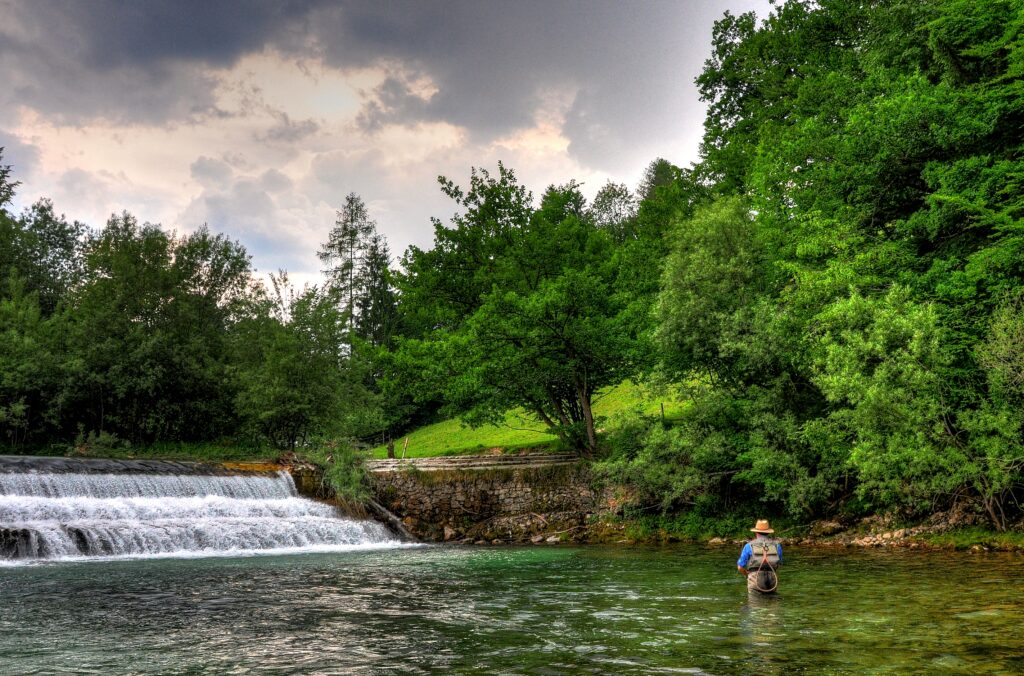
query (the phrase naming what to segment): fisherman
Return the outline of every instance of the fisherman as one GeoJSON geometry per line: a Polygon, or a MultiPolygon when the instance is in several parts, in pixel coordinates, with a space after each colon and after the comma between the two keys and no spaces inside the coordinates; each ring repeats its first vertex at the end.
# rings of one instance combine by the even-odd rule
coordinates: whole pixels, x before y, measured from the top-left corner
{"type": "Polygon", "coordinates": [[[759,519],[751,530],[757,536],[745,545],[737,562],[737,568],[740,573],[746,576],[748,591],[755,591],[761,593],[773,593],[779,585],[776,570],[782,563],[782,548],[780,543],[769,536],[774,532],[767,519],[759,519]]]}

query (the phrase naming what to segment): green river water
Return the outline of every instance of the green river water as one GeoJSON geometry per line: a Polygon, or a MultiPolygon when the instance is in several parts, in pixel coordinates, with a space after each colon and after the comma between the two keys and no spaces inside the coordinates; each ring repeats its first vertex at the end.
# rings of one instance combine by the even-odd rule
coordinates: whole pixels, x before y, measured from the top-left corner
{"type": "Polygon", "coordinates": [[[0,567],[0,673],[9,674],[52,673],[503,673],[507,674],[790,673],[1019,673],[1024,655],[1024,555],[788,548],[778,596],[748,600],[743,579],[734,572],[734,549],[682,546],[659,548],[484,548],[424,547],[327,554],[251,557],[67,562],[0,567]]]}

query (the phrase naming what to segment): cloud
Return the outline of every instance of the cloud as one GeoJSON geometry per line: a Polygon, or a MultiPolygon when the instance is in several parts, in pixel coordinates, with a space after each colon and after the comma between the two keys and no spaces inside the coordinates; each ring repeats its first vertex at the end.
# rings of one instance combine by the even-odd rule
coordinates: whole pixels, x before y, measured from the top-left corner
{"type": "MultiPolygon", "coordinates": [[[[0,56],[0,72],[8,76],[8,105],[29,105],[74,121],[98,115],[124,121],[193,120],[224,113],[216,104],[215,83],[204,69],[230,67],[245,55],[271,48],[296,59],[314,58],[339,69],[381,68],[389,74],[366,93],[358,124],[368,132],[386,125],[441,121],[463,127],[479,142],[531,126],[542,91],[555,87],[580,91],[565,131],[572,142],[570,150],[579,160],[606,169],[639,146],[646,152],[671,120],[699,122],[701,111],[694,108],[692,82],[707,51],[711,22],[726,7],[711,0],[684,3],[662,0],[637,5],[612,1],[485,3],[468,0],[445,3],[384,3],[368,0],[338,4],[313,0],[271,3],[152,0],[141,5],[112,0],[85,3],[15,2],[4,37],[8,45],[0,56]],[[429,96],[414,87],[418,79],[431,83],[429,96]]],[[[258,140],[291,142],[318,131],[318,122],[308,119],[293,121],[284,115],[279,125],[262,133],[258,140]]],[[[735,11],[766,6],[762,1],[740,0],[729,3],[735,11]]]]}
{"type": "MultiPolygon", "coordinates": [[[[303,271],[316,270],[315,253],[319,244],[319,238],[315,228],[310,227],[311,217],[317,214],[317,206],[300,196],[281,191],[290,182],[278,173],[270,171],[257,178],[238,177],[222,188],[207,187],[187,205],[177,220],[190,230],[206,223],[214,232],[221,232],[241,241],[257,261],[257,266],[264,272],[285,269],[303,271]]],[[[318,216],[323,219],[330,210],[324,206],[318,216]]]]}
{"type": "Polygon", "coordinates": [[[227,162],[205,156],[200,156],[190,165],[190,174],[199,184],[205,187],[218,187],[225,186],[233,176],[233,169],[227,162]]]}
{"type": "Polygon", "coordinates": [[[309,119],[293,121],[286,113],[280,112],[278,116],[278,122],[262,133],[254,134],[257,141],[289,144],[297,142],[319,131],[320,126],[316,121],[309,119]]]}
{"type": "Polygon", "coordinates": [[[30,176],[38,164],[40,152],[36,146],[23,140],[17,136],[0,129],[0,146],[3,150],[0,159],[0,164],[12,167],[12,179],[18,181],[30,176]]]}
{"type": "Polygon", "coordinates": [[[272,2],[177,0],[59,2],[55,0],[0,0],[0,131],[0,140],[25,194],[52,196],[59,208],[96,226],[120,209],[185,231],[206,223],[243,241],[260,267],[311,275],[319,268],[315,254],[347,192],[360,193],[397,254],[409,244],[429,246],[432,235],[429,216],[447,217],[455,208],[437,189],[439,173],[463,183],[474,165],[491,169],[502,160],[538,195],[549,184],[578,179],[591,195],[608,179],[635,185],[648,161],[659,155],[681,164],[695,159],[703,114],[692,82],[710,48],[711,22],[724,11],[766,10],[768,0],[651,0],[640,5],[609,0],[495,3],[460,0],[445,3],[311,0],[272,2]]]}

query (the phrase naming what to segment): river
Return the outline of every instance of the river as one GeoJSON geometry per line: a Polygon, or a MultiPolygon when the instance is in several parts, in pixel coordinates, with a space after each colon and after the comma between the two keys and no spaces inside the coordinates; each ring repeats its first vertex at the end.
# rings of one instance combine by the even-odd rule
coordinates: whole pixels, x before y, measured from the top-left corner
{"type": "Polygon", "coordinates": [[[788,548],[778,596],[749,600],[743,581],[734,571],[734,549],[687,546],[657,548],[549,547],[517,548],[431,546],[269,556],[92,560],[24,563],[0,567],[0,669],[4,673],[391,673],[478,672],[511,674],[824,673],[1018,672],[1024,653],[1022,555],[788,548]]]}

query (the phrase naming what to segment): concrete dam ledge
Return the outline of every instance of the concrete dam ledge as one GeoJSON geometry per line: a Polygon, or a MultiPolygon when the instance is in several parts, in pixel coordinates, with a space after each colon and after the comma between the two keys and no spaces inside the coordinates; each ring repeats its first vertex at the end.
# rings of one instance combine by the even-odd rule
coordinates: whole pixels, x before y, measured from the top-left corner
{"type": "Polygon", "coordinates": [[[532,453],[513,455],[480,455],[446,456],[419,458],[371,460],[367,462],[367,469],[371,472],[388,472],[408,469],[424,471],[440,471],[464,469],[528,468],[559,465],[570,465],[579,463],[578,456],[570,454],[553,454],[532,453]]]}
{"type": "Polygon", "coordinates": [[[101,474],[130,475],[149,475],[168,474],[186,476],[214,476],[266,474],[289,469],[284,466],[268,463],[214,463],[136,459],[109,459],[48,456],[24,456],[0,455],[0,473],[101,474]]]}

